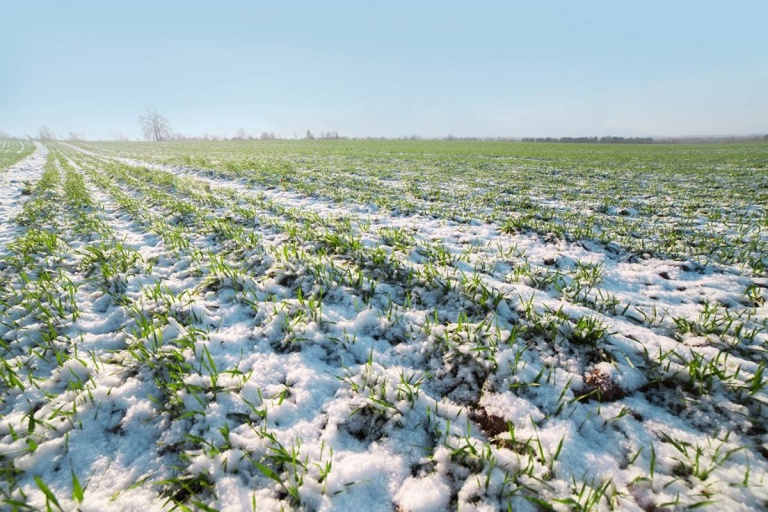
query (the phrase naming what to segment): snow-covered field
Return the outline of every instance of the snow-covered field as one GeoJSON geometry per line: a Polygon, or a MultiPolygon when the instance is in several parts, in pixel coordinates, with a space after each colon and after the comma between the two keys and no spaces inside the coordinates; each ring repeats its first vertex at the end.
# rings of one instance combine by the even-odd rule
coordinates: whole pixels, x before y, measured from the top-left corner
{"type": "Polygon", "coordinates": [[[601,155],[540,149],[525,155],[463,153],[449,144],[434,151],[372,151],[360,141],[358,147],[319,145],[285,151],[256,143],[233,150],[226,145],[38,144],[35,153],[0,171],[0,491],[5,508],[23,510],[293,509],[318,510],[657,510],[708,507],[714,510],[756,510],[768,507],[768,372],[768,291],[767,145],[757,144],[732,150],[608,149],[601,155]]]}

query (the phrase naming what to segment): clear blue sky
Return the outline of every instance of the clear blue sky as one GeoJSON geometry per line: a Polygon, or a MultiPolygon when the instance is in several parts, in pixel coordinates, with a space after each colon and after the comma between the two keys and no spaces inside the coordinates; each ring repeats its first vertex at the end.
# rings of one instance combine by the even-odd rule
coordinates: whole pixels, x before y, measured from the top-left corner
{"type": "Polygon", "coordinates": [[[14,135],[34,134],[44,124],[61,136],[76,131],[92,138],[109,138],[118,132],[132,138],[140,135],[137,119],[146,106],[157,106],[178,133],[232,135],[241,126],[254,135],[267,130],[291,137],[295,132],[335,130],[344,135],[519,136],[750,134],[768,132],[768,1],[647,1],[454,2],[346,1],[342,2],[178,1],[7,1],[0,9],[0,130],[14,135]]]}

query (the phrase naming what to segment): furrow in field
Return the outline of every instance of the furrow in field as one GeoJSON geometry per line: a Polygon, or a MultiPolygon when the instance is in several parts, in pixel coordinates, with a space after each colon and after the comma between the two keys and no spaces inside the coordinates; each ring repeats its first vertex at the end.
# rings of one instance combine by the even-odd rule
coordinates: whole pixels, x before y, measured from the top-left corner
{"type": "Polygon", "coordinates": [[[36,150],[34,154],[0,172],[0,254],[6,253],[8,242],[16,236],[17,228],[14,219],[31,193],[32,188],[42,174],[48,151],[42,144],[36,143],[36,150]]]}
{"type": "MultiPolygon", "coordinates": [[[[131,347],[145,342],[137,334],[137,320],[147,318],[153,323],[152,312],[143,313],[144,290],[162,282],[170,288],[173,277],[172,266],[167,264],[170,253],[157,234],[148,232],[142,222],[125,211],[105,189],[92,182],[83,168],[68,162],[74,172],[83,177],[86,189],[93,202],[92,213],[103,226],[103,235],[95,240],[87,240],[79,247],[81,275],[88,279],[78,288],[78,303],[82,304],[80,316],[71,328],[80,352],[90,356],[82,359],[88,376],[89,400],[79,408],[77,418],[79,428],[68,434],[68,451],[70,458],[76,460],[80,480],[90,482],[88,492],[90,505],[102,503],[112,509],[131,510],[137,499],[162,503],[161,488],[150,484],[169,475],[164,463],[173,463],[158,456],[162,433],[168,421],[160,415],[155,401],[158,396],[150,368],[142,368],[131,355],[131,347]],[[147,486],[135,486],[146,479],[147,486]],[[94,450],[94,446],[108,448],[94,450]]],[[[58,475],[48,473],[49,479],[56,481],[58,475]]],[[[146,216],[153,216],[152,211],[147,209],[146,216]]]]}
{"type": "MultiPolygon", "coordinates": [[[[0,465],[3,477],[0,489],[7,504],[24,497],[22,490],[27,462],[44,442],[49,447],[59,445],[72,425],[66,423],[67,413],[58,408],[70,401],[77,392],[67,389],[68,384],[78,379],[77,371],[72,373],[72,343],[67,334],[77,315],[75,296],[77,285],[71,278],[71,255],[68,250],[67,230],[71,217],[64,209],[64,197],[61,174],[54,161],[53,154],[49,153],[40,176],[18,215],[13,220],[19,224],[3,258],[3,267],[0,271],[3,286],[0,297],[0,350],[2,354],[0,372],[4,391],[0,405],[0,465]],[[59,440],[48,445],[47,440],[59,440]]],[[[46,501],[37,496],[30,500],[31,506],[43,507],[46,501]]]]}
{"type": "Polygon", "coordinates": [[[36,143],[26,141],[14,140],[4,140],[0,142],[0,172],[30,155],[37,149],[36,143]]]}

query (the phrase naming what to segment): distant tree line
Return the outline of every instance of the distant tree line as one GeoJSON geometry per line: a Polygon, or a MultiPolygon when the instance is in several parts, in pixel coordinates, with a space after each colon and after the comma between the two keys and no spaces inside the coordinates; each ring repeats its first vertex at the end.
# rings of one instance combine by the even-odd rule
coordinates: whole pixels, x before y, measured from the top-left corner
{"type": "Polygon", "coordinates": [[[650,137],[633,137],[605,136],[598,138],[599,137],[562,137],[558,138],[550,137],[526,137],[522,138],[522,142],[535,142],[558,143],[590,143],[595,144],[599,143],[604,144],[650,144],[654,142],[654,139],[650,137]]]}
{"type": "Polygon", "coordinates": [[[672,144],[689,144],[712,143],[730,143],[751,142],[768,141],[768,135],[753,134],[755,135],[731,136],[708,136],[702,137],[698,136],[686,137],[678,137],[656,138],[655,143],[672,144]]]}
{"type": "MultiPolygon", "coordinates": [[[[424,137],[415,134],[398,137],[374,136],[361,136],[353,137],[341,135],[336,131],[321,131],[316,135],[308,129],[302,139],[307,140],[321,139],[332,140],[435,140],[458,141],[488,141],[542,143],[632,144],[687,144],[710,143],[768,142],[768,134],[759,134],[728,136],[655,137],[624,137],[607,135],[602,137],[511,137],[507,136],[487,137],[446,135],[442,137],[424,137]]],[[[155,107],[147,109],[138,119],[145,139],[152,141],[183,140],[206,140],[210,141],[231,140],[281,140],[282,136],[273,132],[263,132],[257,137],[246,132],[244,128],[238,128],[233,137],[206,134],[200,135],[186,135],[172,131],[168,120],[155,107]]],[[[25,135],[27,140],[62,140],[50,129],[44,125],[39,128],[37,136],[25,135]]],[[[87,140],[83,134],[71,131],[66,139],[72,141],[87,140]]],[[[119,131],[113,132],[112,140],[125,141],[131,140],[119,131]]],[[[0,129],[0,139],[17,138],[0,129]]],[[[294,130],[293,139],[300,139],[294,130]]]]}
{"type": "Polygon", "coordinates": [[[327,132],[323,131],[319,132],[317,136],[313,135],[311,131],[307,129],[304,139],[307,140],[321,139],[332,140],[346,139],[348,137],[340,136],[337,131],[329,131],[327,132]]]}

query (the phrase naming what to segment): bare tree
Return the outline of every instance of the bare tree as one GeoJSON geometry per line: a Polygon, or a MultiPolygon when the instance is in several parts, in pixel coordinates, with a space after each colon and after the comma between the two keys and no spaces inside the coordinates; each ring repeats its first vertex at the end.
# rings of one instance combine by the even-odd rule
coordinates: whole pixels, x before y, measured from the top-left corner
{"type": "Polygon", "coordinates": [[[154,108],[147,108],[145,113],[139,117],[139,122],[142,128],[144,135],[147,140],[160,141],[164,141],[170,139],[170,126],[168,120],[154,108]]]}
{"type": "Polygon", "coordinates": [[[237,131],[234,138],[236,139],[243,140],[247,139],[248,137],[247,133],[245,129],[241,127],[237,131]]]}
{"type": "Polygon", "coordinates": [[[55,135],[48,127],[43,125],[39,128],[39,132],[38,139],[44,141],[55,140],[55,135]]]}

